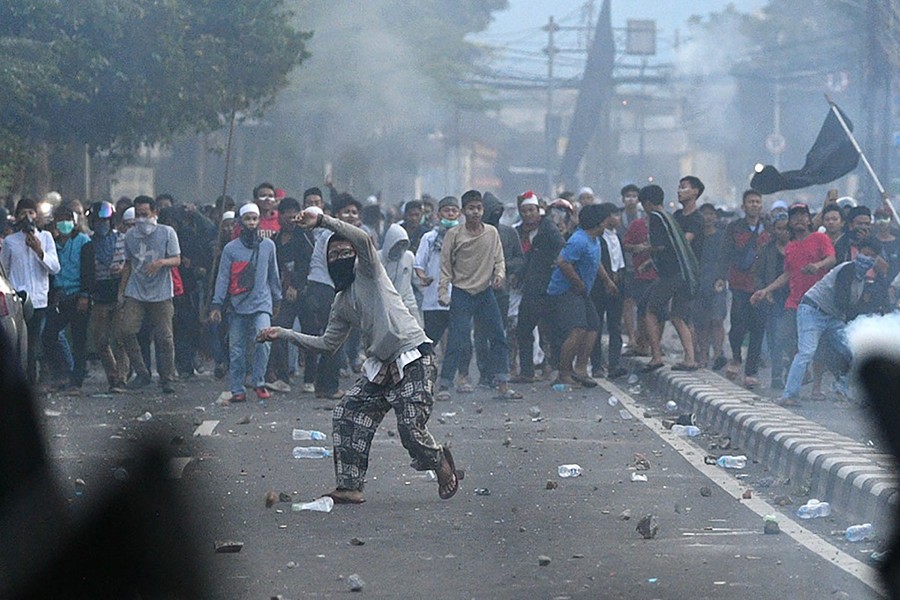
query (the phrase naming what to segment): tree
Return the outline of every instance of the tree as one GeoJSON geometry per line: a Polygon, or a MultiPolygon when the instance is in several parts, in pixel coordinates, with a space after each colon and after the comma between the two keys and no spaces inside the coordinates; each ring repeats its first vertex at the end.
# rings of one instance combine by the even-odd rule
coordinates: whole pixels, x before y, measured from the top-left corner
{"type": "Polygon", "coordinates": [[[114,160],[128,157],[142,145],[165,143],[188,133],[218,129],[234,111],[258,110],[268,105],[287,80],[288,73],[306,57],[305,44],[311,34],[298,32],[291,24],[291,14],[285,10],[283,0],[260,0],[250,3],[239,0],[99,0],[72,2],[59,0],[37,0],[27,3],[5,3],[0,9],[0,62],[14,65],[0,77],[4,95],[0,116],[0,152],[9,149],[1,162],[21,165],[15,154],[23,148],[56,149],[74,144],[83,145],[114,160]]]}

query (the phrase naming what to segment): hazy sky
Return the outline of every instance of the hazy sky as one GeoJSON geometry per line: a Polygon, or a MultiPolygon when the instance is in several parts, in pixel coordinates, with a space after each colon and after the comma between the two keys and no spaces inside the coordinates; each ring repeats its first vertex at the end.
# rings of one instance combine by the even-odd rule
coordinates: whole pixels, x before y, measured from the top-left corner
{"type": "MultiPolygon", "coordinates": [[[[583,7],[589,3],[584,0],[509,0],[509,9],[495,14],[494,21],[486,32],[476,37],[477,41],[498,47],[498,60],[495,67],[511,74],[545,74],[547,61],[542,51],[547,42],[547,33],[541,30],[551,14],[560,25],[576,26],[581,24],[583,7]]],[[[627,19],[654,19],[657,23],[659,60],[665,60],[675,38],[676,28],[683,37],[686,32],[685,22],[691,15],[705,15],[723,9],[730,3],[726,0],[612,0],[612,12],[613,28],[625,27],[627,19]]],[[[557,57],[559,75],[571,75],[570,71],[581,72],[585,58],[581,55],[562,54],[557,57]]],[[[575,47],[577,43],[577,32],[558,32],[556,47],[575,47]]],[[[766,0],[739,0],[733,3],[743,12],[750,12],[767,5],[766,0]]],[[[594,20],[600,11],[602,0],[594,0],[594,20]]]]}

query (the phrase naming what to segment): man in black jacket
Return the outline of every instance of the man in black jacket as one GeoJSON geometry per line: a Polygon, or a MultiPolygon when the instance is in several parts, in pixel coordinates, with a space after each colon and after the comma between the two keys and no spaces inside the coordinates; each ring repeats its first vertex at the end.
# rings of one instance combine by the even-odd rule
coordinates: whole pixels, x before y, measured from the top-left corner
{"type": "Polygon", "coordinates": [[[526,193],[518,198],[518,208],[522,223],[515,227],[524,256],[524,267],[519,282],[522,298],[519,309],[517,325],[517,341],[519,356],[519,375],[512,381],[525,382],[533,382],[535,378],[534,365],[534,340],[533,331],[536,326],[542,331],[541,338],[549,349],[551,334],[545,326],[547,288],[557,256],[565,244],[565,240],[556,225],[549,219],[541,216],[538,198],[532,193],[526,193]]]}

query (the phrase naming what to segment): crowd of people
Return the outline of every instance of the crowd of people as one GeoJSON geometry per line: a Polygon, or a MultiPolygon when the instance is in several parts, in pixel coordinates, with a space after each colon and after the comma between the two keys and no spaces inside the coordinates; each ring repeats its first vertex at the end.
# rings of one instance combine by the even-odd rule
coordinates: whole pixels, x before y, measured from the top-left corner
{"type": "Polygon", "coordinates": [[[28,294],[35,311],[28,324],[27,377],[42,389],[78,390],[86,379],[89,354],[100,359],[111,394],[149,386],[155,367],[161,392],[173,393],[178,379],[187,383],[209,364],[218,380],[228,377],[232,402],[246,401],[248,390],[261,399],[293,390],[335,400],[345,397],[340,376],[355,372],[372,381],[372,330],[386,326],[381,344],[396,334],[393,324],[362,318],[376,294],[356,291],[353,302],[336,303],[336,296],[360,280],[361,246],[352,242],[357,227],[371,242],[376,260],[390,284],[392,310],[403,308],[413,320],[435,353],[435,398],[442,401],[484,386],[501,398],[522,397],[514,385],[539,382],[592,388],[600,378],[625,376],[622,355],[647,356],[646,372],[663,366],[662,329],[671,321],[682,348],[672,370],[720,369],[747,388],[760,387],[760,368],[770,366],[769,388],[781,391],[781,403],[797,402],[805,378],[813,380],[811,398],[822,398],[824,374],[833,373],[835,393],[844,394],[851,356],[843,333],[845,324],[859,315],[893,310],[893,282],[900,271],[900,246],[887,205],[874,211],[831,192],[816,215],[806,204],[767,203],[754,189],[743,193],[739,216],[700,200],[705,188],[699,177],[685,176],[676,190],[678,209],[670,213],[662,187],[625,185],[617,202],[600,202],[589,188],[549,200],[527,191],[507,206],[490,192],[470,191],[438,200],[427,197],[389,208],[373,195],[362,202],[332,187],[307,189],[298,200],[268,182],[257,185],[249,201],[238,204],[225,195],[209,206],[180,205],[172,196],[122,198],[115,203],[62,201],[46,216],[34,200],[22,198],[4,225],[0,263],[15,288],[28,294]],[[326,226],[302,227],[309,209],[326,215],[326,226]],[[264,331],[292,331],[296,335],[255,341],[264,331]],[[479,378],[469,377],[473,357],[479,378]]]}

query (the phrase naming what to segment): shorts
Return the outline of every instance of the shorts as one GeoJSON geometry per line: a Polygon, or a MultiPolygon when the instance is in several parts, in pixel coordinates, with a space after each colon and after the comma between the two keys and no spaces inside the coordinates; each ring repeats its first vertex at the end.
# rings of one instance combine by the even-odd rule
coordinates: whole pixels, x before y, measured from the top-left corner
{"type": "Polygon", "coordinates": [[[655,280],[635,279],[630,284],[628,288],[629,292],[627,296],[634,299],[636,303],[639,316],[646,313],[647,292],[655,280]]]}
{"type": "Polygon", "coordinates": [[[660,277],[651,285],[647,292],[647,310],[653,314],[661,321],[668,311],[669,317],[690,321],[692,305],[692,298],[688,284],[682,280],[679,275],[660,277]]]}
{"type": "Polygon", "coordinates": [[[599,316],[593,302],[589,296],[581,296],[569,290],[560,295],[547,296],[547,301],[551,309],[551,313],[553,318],[552,325],[560,335],[560,339],[567,337],[572,330],[580,328],[590,331],[598,331],[600,326],[599,316]]]}

